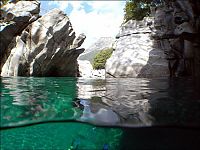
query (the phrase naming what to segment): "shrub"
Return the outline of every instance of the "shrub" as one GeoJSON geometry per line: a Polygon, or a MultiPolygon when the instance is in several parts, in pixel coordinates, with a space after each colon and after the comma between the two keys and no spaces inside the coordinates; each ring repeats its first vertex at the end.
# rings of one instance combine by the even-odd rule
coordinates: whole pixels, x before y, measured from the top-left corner
{"type": "Polygon", "coordinates": [[[124,8],[125,13],[124,18],[125,22],[126,22],[132,19],[135,20],[142,20],[146,15],[147,17],[150,13],[150,2],[152,1],[148,0],[130,0],[126,2],[125,9],[124,8]]]}
{"type": "Polygon", "coordinates": [[[5,5],[10,1],[8,0],[1,0],[0,4],[1,2],[1,6],[5,5]]]}
{"type": "Polygon", "coordinates": [[[105,66],[107,59],[111,57],[113,50],[113,48],[107,48],[109,49],[105,49],[96,54],[96,56],[94,57],[92,65],[94,69],[105,69],[105,66]]]}

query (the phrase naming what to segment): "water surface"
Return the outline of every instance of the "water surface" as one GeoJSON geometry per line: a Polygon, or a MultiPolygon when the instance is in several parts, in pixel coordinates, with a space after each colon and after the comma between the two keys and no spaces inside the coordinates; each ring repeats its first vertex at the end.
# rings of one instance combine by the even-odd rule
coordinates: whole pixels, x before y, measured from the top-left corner
{"type": "MultiPolygon", "coordinates": [[[[109,149],[122,149],[126,147],[130,148],[131,141],[127,139],[135,139],[135,146],[136,148],[141,135],[146,135],[146,131],[135,130],[139,128],[152,127],[162,128],[173,127],[196,129],[200,127],[200,97],[196,89],[195,90],[193,80],[176,78],[169,80],[168,78],[152,79],[120,78],[122,79],[101,79],[61,78],[46,77],[41,78],[31,77],[11,77],[7,78],[1,78],[1,120],[0,124],[1,128],[1,143],[2,149],[36,149],[40,148],[45,149],[74,149],[105,149],[109,147],[109,149]],[[131,135],[139,136],[129,138],[131,135]],[[84,124],[79,122],[85,122],[90,124],[84,124]]],[[[174,130],[171,134],[176,137],[176,133],[181,137],[180,133],[184,133],[194,137],[200,138],[198,134],[194,136],[192,132],[185,133],[185,130],[181,131],[174,130]]],[[[161,136],[166,137],[166,131],[164,131],[161,136]]],[[[140,139],[139,145],[143,145],[140,139]]],[[[156,146],[151,142],[150,146],[156,146]]],[[[159,140],[159,136],[154,138],[159,140]]]]}
{"type": "Polygon", "coordinates": [[[177,125],[182,126],[200,126],[200,99],[199,94],[193,87],[192,79],[176,79],[170,80],[166,78],[156,79],[138,79],[134,78],[108,79],[87,79],[65,78],[36,78],[14,77],[12,78],[1,78],[1,127],[10,127],[39,122],[50,121],[58,121],[63,120],[68,121],[75,120],[87,122],[97,125],[128,126],[132,127],[143,126],[177,125]]]}

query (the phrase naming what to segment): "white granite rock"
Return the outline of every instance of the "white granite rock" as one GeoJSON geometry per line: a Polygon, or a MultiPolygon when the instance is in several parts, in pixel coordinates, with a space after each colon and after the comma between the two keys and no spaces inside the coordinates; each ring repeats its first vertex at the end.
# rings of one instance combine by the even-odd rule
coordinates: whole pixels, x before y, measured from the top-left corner
{"type": "Polygon", "coordinates": [[[115,50],[112,55],[107,61],[106,66],[106,76],[109,77],[157,77],[164,76],[168,75],[168,64],[166,59],[165,58],[164,51],[158,48],[156,44],[151,38],[151,31],[147,25],[154,21],[150,18],[144,18],[144,20],[143,21],[139,21],[131,20],[122,26],[120,32],[117,36],[118,40],[116,41],[116,45],[115,50]]]}
{"type": "Polygon", "coordinates": [[[77,58],[84,50],[83,48],[77,49],[84,42],[85,36],[83,35],[76,40],[76,36],[68,17],[62,11],[58,9],[54,9],[29,25],[22,33],[21,36],[17,36],[16,41],[16,45],[11,51],[11,53],[5,63],[2,69],[1,76],[76,76],[78,72],[77,63],[77,58]]]}
{"type": "MultiPolygon", "coordinates": [[[[1,7],[1,15],[2,13],[0,20],[1,20],[0,25],[0,35],[1,39],[0,46],[0,53],[1,57],[0,62],[0,72],[1,74],[1,70],[12,49],[15,42],[15,39],[17,35],[20,35],[23,30],[31,23],[39,18],[40,4],[38,1],[18,1],[16,4],[12,3],[8,3],[8,4],[1,7]]],[[[18,38],[17,41],[19,41],[18,38]]]]}

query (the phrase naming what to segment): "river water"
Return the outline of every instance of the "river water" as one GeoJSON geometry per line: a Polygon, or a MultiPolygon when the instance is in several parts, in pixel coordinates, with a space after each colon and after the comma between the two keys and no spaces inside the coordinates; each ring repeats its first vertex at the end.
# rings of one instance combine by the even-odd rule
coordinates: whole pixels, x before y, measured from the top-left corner
{"type": "Polygon", "coordinates": [[[10,77],[6,78],[1,78],[1,148],[4,149],[114,149],[130,149],[134,147],[135,149],[142,148],[165,148],[166,144],[170,148],[178,148],[188,146],[199,146],[198,142],[200,139],[199,131],[200,123],[200,93],[198,89],[194,87],[195,83],[191,79],[181,78],[175,78],[171,79],[165,78],[152,79],[136,78],[129,78],[91,79],[71,78],[61,77],[60,78],[48,77],[38,78],[34,77],[10,77]],[[176,142],[173,144],[167,143],[170,139],[176,142]],[[183,138],[182,134],[187,135],[187,139],[183,138]],[[175,137],[182,139],[177,141],[175,137]],[[148,138],[150,135],[155,137],[148,138]],[[163,137],[161,141],[160,137],[163,137]]]}

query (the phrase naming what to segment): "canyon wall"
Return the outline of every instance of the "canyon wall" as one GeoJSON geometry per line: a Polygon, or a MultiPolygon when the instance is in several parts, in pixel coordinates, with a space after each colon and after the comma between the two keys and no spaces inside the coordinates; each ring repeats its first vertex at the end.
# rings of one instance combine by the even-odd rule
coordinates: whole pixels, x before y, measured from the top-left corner
{"type": "Polygon", "coordinates": [[[194,77],[196,79],[200,79],[200,41],[199,37],[200,29],[200,2],[197,0],[174,0],[176,1],[168,0],[162,0],[162,3],[156,5],[151,7],[151,17],[142,19],[142,21],[130,20],[126,23],[122,24],[120,31],[116,38],[117,38],[116,46],[111,58],[107,61],[106,65],[106,69],[107,77],[154,77],[169,76],[173,77],[182,76],[194,77]]]}

